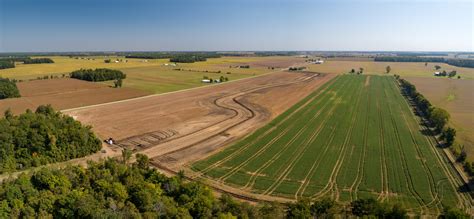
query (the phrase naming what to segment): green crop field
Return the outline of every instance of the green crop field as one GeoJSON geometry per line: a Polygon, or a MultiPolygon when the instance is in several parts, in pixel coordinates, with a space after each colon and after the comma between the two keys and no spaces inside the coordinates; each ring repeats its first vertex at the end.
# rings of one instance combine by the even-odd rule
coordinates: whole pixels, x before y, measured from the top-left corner
{"type": "Polygon", "coordinates": [[[340,75],[307,97],[267,125],[241,141],[206,159],[199,161],[192,165],[192,169],[207,179],[224,183],[240,189],[260,194],[296,199],[302,197],[318,198],[329,196],[341,202],[346,202],[359,198],[373,197],[380,200],[400,203],[415,212],[439,212],[445,205],[450,206],[467,207],[472,206],[472,200],[466,194],[457,192],[459,185],[459,180],[431,138],[422,134],[422,128],[407,102],[401,94],[394,78],[390,76],[340,75]]]}

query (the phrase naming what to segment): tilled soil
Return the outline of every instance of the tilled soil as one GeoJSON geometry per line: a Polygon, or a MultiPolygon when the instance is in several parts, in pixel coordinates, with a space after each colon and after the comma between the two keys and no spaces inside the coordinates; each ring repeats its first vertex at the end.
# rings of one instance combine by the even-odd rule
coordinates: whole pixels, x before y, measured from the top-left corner
{"type": "Polygon", "coordinates": [[[248,134],[262,126],[287,109],[334,76],[312,73],[278,72],[262,76],[213,86],[160,95],[155,95],[117,102],[113,103],[68,110],[64,111],[87,125],[92,125],[95,132],[102,138],[114,138],[118,146],[131,149],[135,152],[146,154],[156,162],[160,162],[173,169],[178,169],[185,164],[207,156],[218,151],[228,144],[248,134]]]}
{"type": "Polygon", "coordinates": [[[120,89],[111,88],[106,85],[98,83],[82,81],[74,79],[65,78],[63,79],[57,79],[39,80],[17,83],[21,96],[20,98],[12,98],[0,100],[0,112],[3,112],[8,109],[11,109],[13,113],[18,114],[23,112],[27,109],[35,110],[40,105],[51,104],[55,109],[60,110],[70,108],[116,101],[148,95],[149,93],[144,91],[127,88],[118,88],[120,89]]]}

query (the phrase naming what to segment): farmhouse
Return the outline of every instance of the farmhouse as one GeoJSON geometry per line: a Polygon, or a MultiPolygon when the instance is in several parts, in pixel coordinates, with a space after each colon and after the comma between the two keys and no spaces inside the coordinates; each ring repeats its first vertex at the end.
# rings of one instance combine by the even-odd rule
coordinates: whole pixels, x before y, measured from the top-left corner
{"type": "Polygon", "coordinates": [[[322,60],[318,60],[312,63],[316,64],[322,64],[325,62],[322,60]]]}
{"type": "Polygon", "coordinates": [[[203,83],[211,83],[211,80],[209,79],[204,79],[200,81],[203,83]]]}
{"type": "Polygon", "coordinates": [[[436,72],[435,71],[434,76],[440,76],[441,74],[441,72],[436,72]]]}

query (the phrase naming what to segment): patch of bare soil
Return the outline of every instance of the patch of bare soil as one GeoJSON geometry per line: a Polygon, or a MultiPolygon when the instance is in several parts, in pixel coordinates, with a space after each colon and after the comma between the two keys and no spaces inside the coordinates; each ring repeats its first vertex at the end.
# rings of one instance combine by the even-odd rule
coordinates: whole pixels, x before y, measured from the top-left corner
{"type": "Polygon", "coordinates": [[[369,86],[370,84],[370,75],[366,77],[365,83],[365,87],[369,86]]]}
{"type": "Polygon", "coordinates": [[[224,84],[162,95],[156,95],[104,105],[65,111],[84,123],[92,125],[96,133],[103,138],[111,137],[117,140],[117,145],[145,154],[170,166],[178,168],[191,161],[207,156],[226,145],[262,126],[300,100],[322,84],[331,79],[335,75],[322,75],[311,73],[297,73],[280,72],[252,78],[224,84]]]}
{"type": "Polygon", "coordinates": [[[73,79],[66,78],[64,79],[59,79],[39,80],[17,83],[20,93],[22,97],[0,100],[0,113],[10,108],[14,113],[18,114],[23,112],[27,109],[35,110],[38,105],[51,104],[54,108],[59,110],[116,101],[133,98],[149,94],[148,92],[127,88],[111,88],[104,84],[89,82],[73,79]]]}
{"type": "MultiPolygon", "coordinates": [[[[66,110],[62,111],[72,116],[86,124],[92,125],[95,132],[102,138],[112,137],[118,141],[113,145],[104,144],[103,151],[84,158],[80,158],[70,162],[55,164],[60,166],[69,163],[84,164],[89,160],[98,160],[107,157],[119,157],[123,148],[130,148],[136,153],[143,153],[152,158],[152,164],[162,171],[173,174],[180,170],[185,169],[185,165],[219,151],[237,139],[241,138],[267,123],[319,87],[336,76],[311,73],[278,72],[257,77],[206,87],[167,94],[146,96],[132,99],[66,110]]],[[[209,185],[217,191],[227,193],[239,198],[251,201],[260,200],[266,200],[289,201],[282,198],[257,195],[211,181],[209,185]]]]}

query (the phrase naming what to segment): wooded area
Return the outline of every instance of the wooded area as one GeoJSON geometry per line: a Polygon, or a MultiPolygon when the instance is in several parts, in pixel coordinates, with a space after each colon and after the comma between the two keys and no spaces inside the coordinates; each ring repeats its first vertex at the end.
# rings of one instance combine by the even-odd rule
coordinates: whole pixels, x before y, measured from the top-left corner
{"type": "Polygon", "coordinates": [[[70,75],[71,78],[75,78],[80,80],[91,81],[95,82],[98,81],[103,81],[114,80],[125,79],[127,75],[122,72],[122,71],[104,68],[99,68],[95,69],[82,69],[75,71],[71,72],[70,75]]]}
{"type": "Polygon", "coordinates": [[[0,60],[0,69],[14,68],[15,66],[13,62],[6,60],[0,60]]]}
{"type": "Polygon", "coordinates": [[[20,94],[15,82],[8,79],[0,78],[0,99],[12,98],[16,97],[20,97],[20,94]]]}
{"type": "Polygon", "coordinates": [[[25,113],[18,116],[13,115],[10,111],[6,111],[4,117],[0,119],[0,173],[40,166],[51,163],[64,161],[85,156],[96,152],[101,149],[101,142],[91,130],[91,127],[85,126],[71,117],[55,111],[50,105],[46,106],[40,106],[33,112],[29,110],[25,113]]]}
{"type": "Polygon", "coordinates": [[[24,60],[24,64],[37,64],[50,63],[54,63],[54,61],[52,59],[48,58],[35,58],[31,59],[26,59],[24,60]]]}
{"type": "MultiPolygon", "coordinates": [[[[374,199],[358,199],[354,201],[346,208],[327,198],[313,202],[306,199],[284,205],[276,203],[262,203],[255,205],[237,201],[225,194],[217,199],[210,189],[201,183],[185,181],[182,174],[172,177],[168,177],[148,167],[150,159],[145,155],[137,154],[137,162],[133,164],[128,164],[127,159],[109,159],[98,163],[90,162],[88,168],[77,166],[69,166],[60,170],[54,170],[45,168],[32,174],[22,174],[16,179],[8,180],[0,186],[0,218],[27,218],[31,217],[48,218],[52,217],[57,218],[266,218],[270,219],[287,218],[332,218],[336,215],[353,215],[362,217],[366,216],[384,218],[403,218],[407,217],[407,211],[399,205],[392,205],[388,203],[381,203],[374,199]]],[[[467,216],[461,210],[446,208],[444,216],[467,216]]]]}

